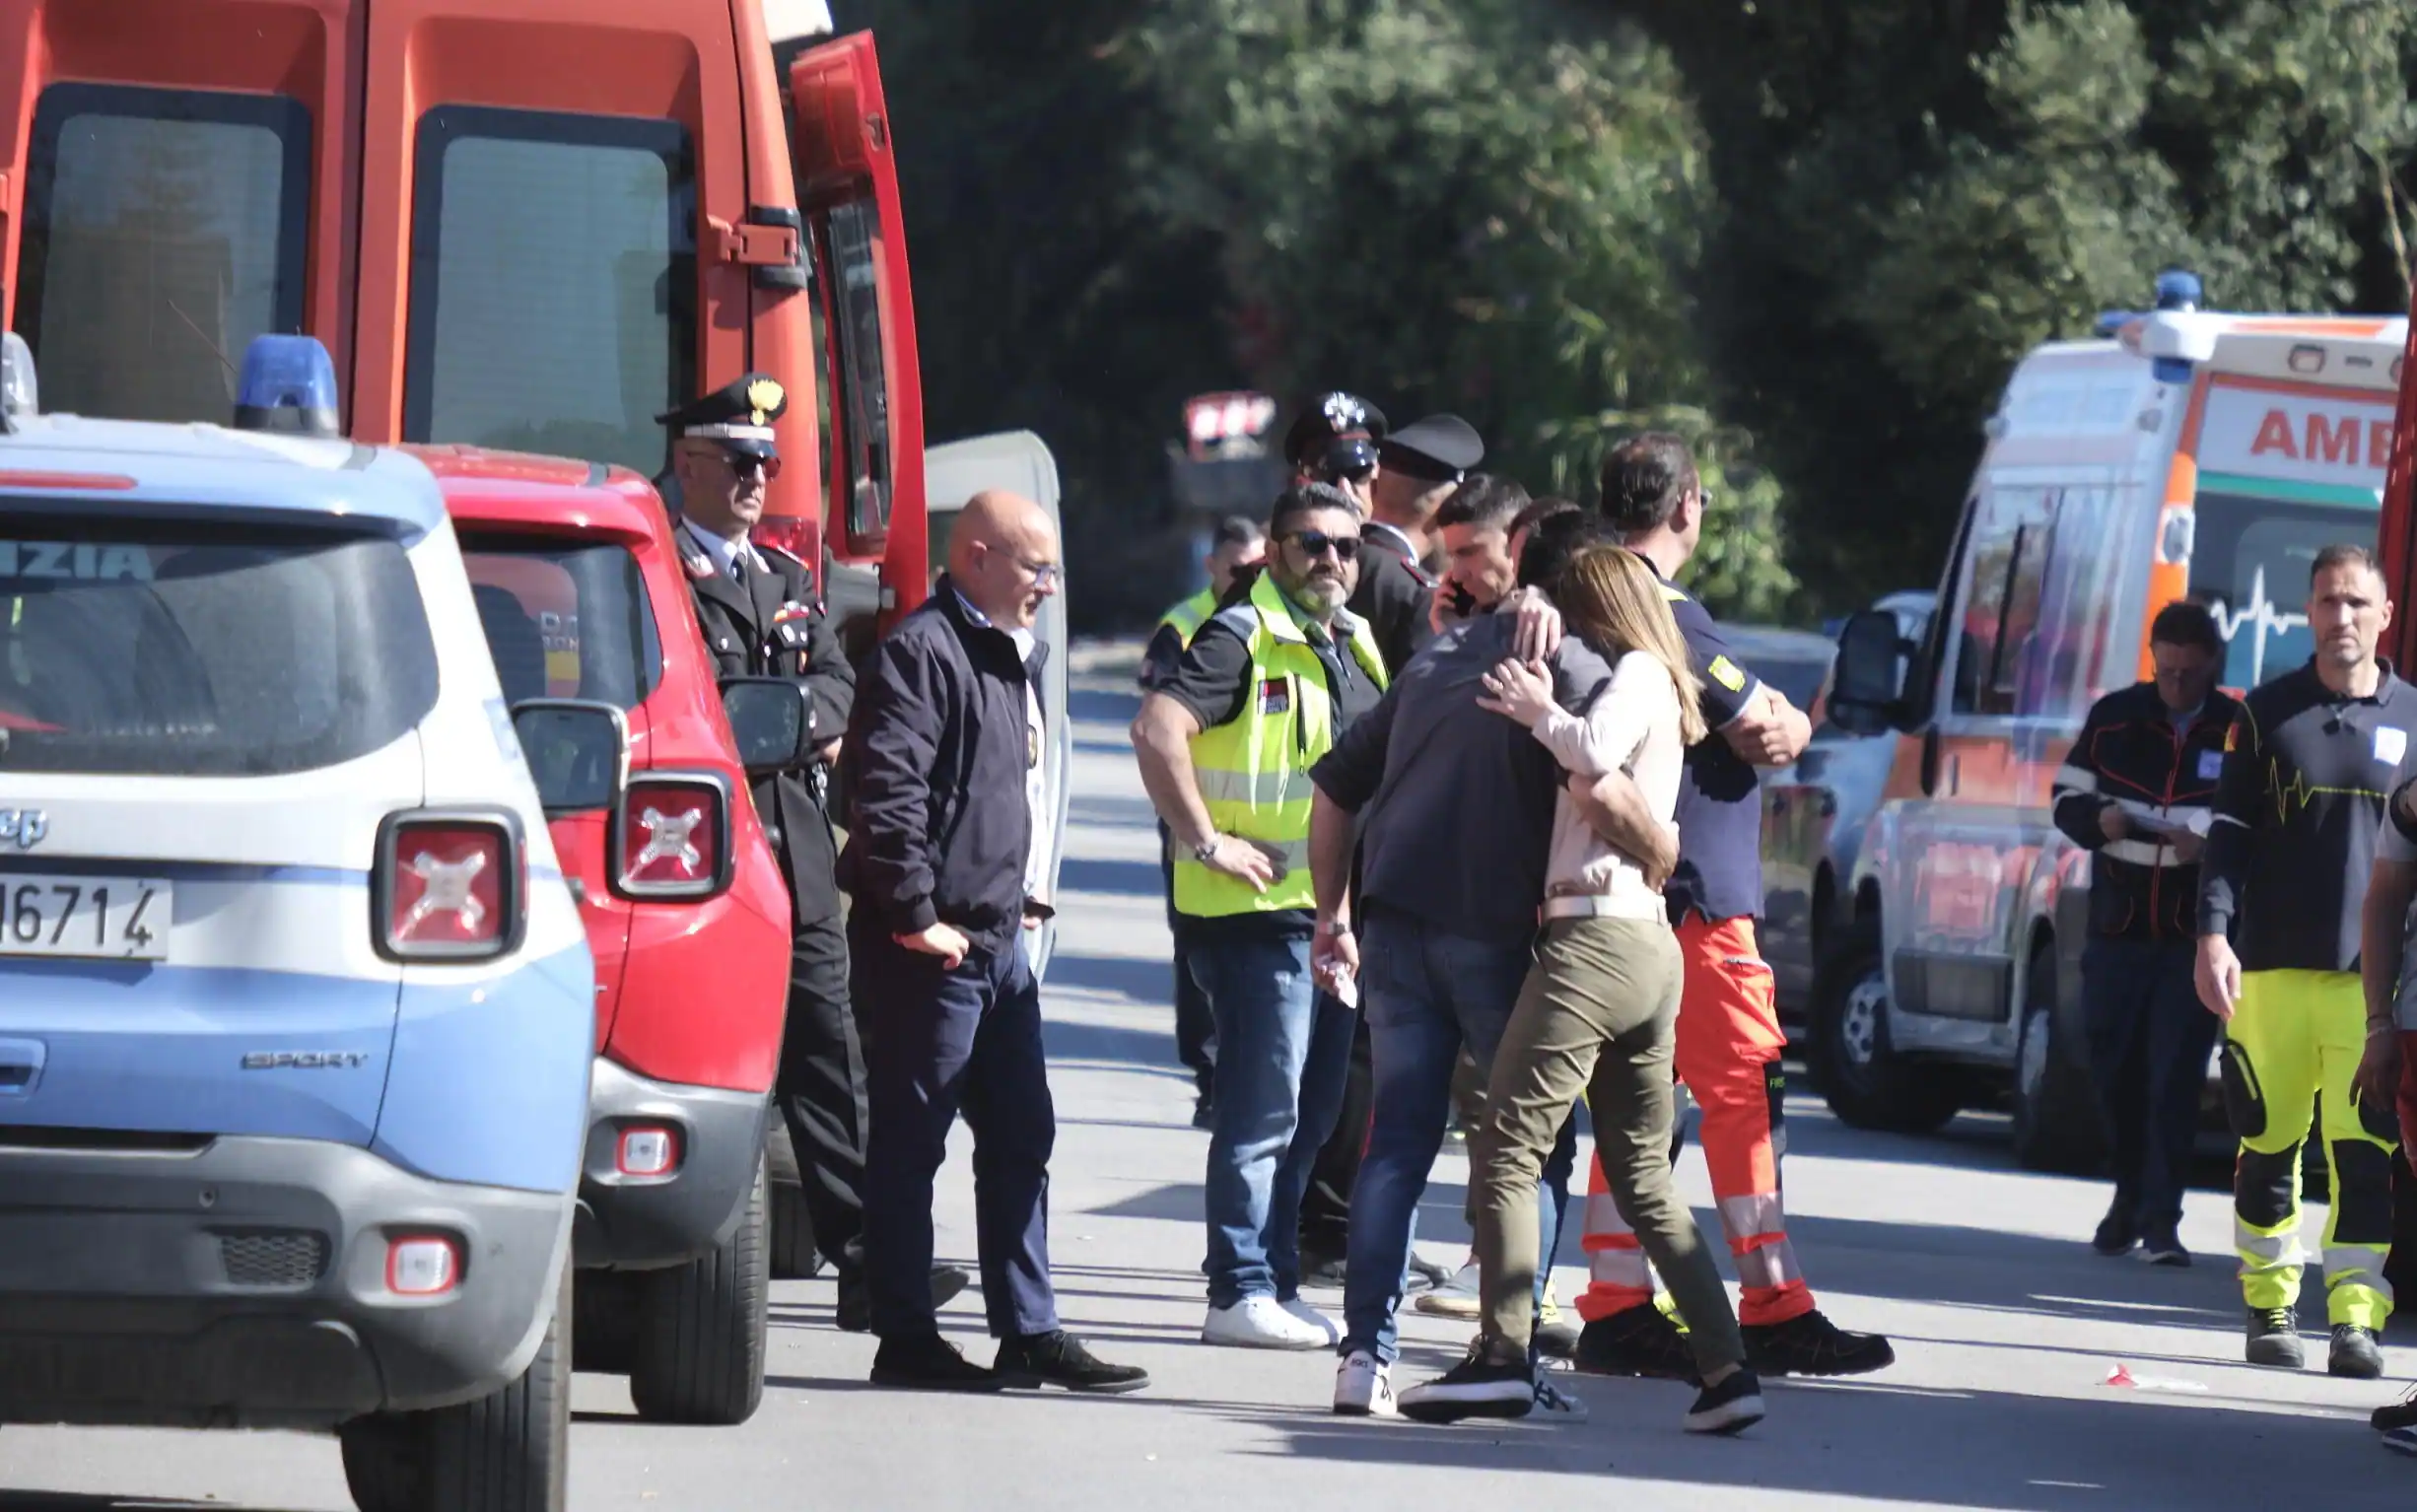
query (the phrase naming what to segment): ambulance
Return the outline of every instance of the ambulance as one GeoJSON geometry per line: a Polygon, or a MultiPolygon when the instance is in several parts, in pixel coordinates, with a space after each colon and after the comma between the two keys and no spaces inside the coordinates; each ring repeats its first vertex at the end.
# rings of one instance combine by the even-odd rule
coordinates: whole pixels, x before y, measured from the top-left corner
{"type": "Polygon", "coordinates": [[[1807,1061],[1831,1109],[1853,1126],[1935,1130],[1965,1108],[2011,1100],[2017,1157],[2036,1169],[2088,1170],[2105,1148],[2084,1056],[2079,988],[2090,859],[2050,822],[2052,778],[2097,697],[2150,676],[2146,630],[2160,607],[2189,595],[2210,606],[2228,646],[2221,683],[2236,694],[2305,662],[2314,652],[2303,612],[2313,556],[2327,543],[2376,544],[2408,319],[2227,313],[2202,309],[2199,280],[2178,270],[2159,277],[2155,309],[2101,315],[2097,340],[2047,342],[2022,359],[1990,419],[1927,633],[1912,643],[1887,612],[1858,613],[1845,626],[1828,713],[1852,732],[1896,732],[1895,760],[1851,875],[1854,916],[1816,975],[1807,1061]]]}

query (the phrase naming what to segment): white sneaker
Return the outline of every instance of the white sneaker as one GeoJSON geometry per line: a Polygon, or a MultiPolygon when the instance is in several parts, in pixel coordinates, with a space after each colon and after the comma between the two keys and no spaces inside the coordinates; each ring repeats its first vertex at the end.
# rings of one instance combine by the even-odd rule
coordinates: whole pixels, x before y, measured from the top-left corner
{"type": "Polygon", "coordinates": [[[1390,1377],[1390,1366],[1379,1362],[1371,1352],[1358,1350],[1346,1357],[1338,1367],[1332,1409],[1335,1415],[1383,1417],[1398,1417],[1399,1412],[1390,1377]]]}
{"type": "Polygon", "coordinates": [[[1293,1299],[1279,1304],[1288,1315],[1321,1331],[1326,1346],[1331,1347],[1341,1344],[1344,1331],[1339,1324],[1298,1296],[1293,1299]]]}
{"type": "Polygon", "coordinates": [[[1209,1308],[1202,1335],[1202,1342],[1222,1346],[1292,1350],[1305,1350],[1332,1347],[1326,1328],[1294,1316],[1269,1294],[1252,1295],[1227,1308],[1209,1308]]]}

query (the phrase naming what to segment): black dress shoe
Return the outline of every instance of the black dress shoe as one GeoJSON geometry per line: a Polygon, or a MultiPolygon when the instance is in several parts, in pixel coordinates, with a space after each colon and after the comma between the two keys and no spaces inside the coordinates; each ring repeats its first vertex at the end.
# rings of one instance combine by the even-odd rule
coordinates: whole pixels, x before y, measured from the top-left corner
{"type": "MultiPolygon", "coordinates": [[[[860,1271],[844,1275],[839,1280],[835,1322],[840,1331],[855,1333],[871,1332],[872,1316],[868,1290],[860,1271]]],[[[968,1273],[960,1268],[935,1264],[932,1270],[930,1283],[932,1305],[935,1310],[963,1292],[971,1282],[968,1273]]]]}
{"type": "Polygon", "coordinates": [[[1150,1385],[1148,1374],[1139,1367],[1111,1365],[1094,1357],[1080,1341],[1063,1329],[1047,1335],[1001,1340],[994,1367],[995,1373],[1009,1386],[1032,1389],[1053,1385],[1073,1392],[1112,1395],[1140,1391],[1150,1385]]]}
{"type": "Polygon", "coordinates": [[[902,1389],[971,1393],[998,1392],[1009,1384],[999,1373],[967,1360],[960,1351],[936,1334],[882,1340],[869,1375],[873,1385],[902,1389]]]}

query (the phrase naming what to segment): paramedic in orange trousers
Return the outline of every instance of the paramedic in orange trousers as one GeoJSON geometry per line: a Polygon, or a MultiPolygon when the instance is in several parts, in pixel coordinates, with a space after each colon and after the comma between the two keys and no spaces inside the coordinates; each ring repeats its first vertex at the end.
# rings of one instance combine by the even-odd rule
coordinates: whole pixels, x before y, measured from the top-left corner
{"type": "MultiPolygon", "coordinates": [[[[1689,749],[1677,810],[1681,860],[1664,893],[1686,963],[1676,1047],[1677,1071],[1702,1110],[1699,1130],[1720,1217],[1742,1285],[1739,1315],[1752,1368],[1761,1375],[1854,1375],[1883,1368],[1895,1360],[1887,1339],[1839,1330],[1818,1311],[1785,1231],[1779,1172],[1783,1141],[1783,1034],[1777,1022],[1771,969],[1760,958],[1754,925],[1761,903],[1758,768],[1792,762],[1810,738],[1808,718],[1735,661],[1710,615],[1672,581],[1693,556],[1703,531],[1706,501],[1692,454],[1679,437],[1657,432],[1626,441],[1607,457],[1601,477],[1604,520],[1657,573],[1702,682],[1703,714],[1715,734],[1689,749]]],[[[1578,1307],[1585,1320],[1576,1363],[1597,1373],[1692,1376],[1692,1356],[1672,1323],[1657,1310],[1643,1253],[1612,1203],[1599,1164],[1590,1160],[1586,1234],[1592,1280],[1578,1307]]]]}

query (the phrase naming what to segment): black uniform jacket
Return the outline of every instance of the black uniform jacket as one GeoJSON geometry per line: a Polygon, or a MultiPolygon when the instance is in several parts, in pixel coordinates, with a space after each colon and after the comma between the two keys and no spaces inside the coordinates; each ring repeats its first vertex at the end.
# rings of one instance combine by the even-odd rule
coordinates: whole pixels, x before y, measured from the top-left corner
{"type": "Polygon", "coordinates": [[[2185,863],[2153,826],[2160,822],[2184,822],[2210,808],[2221,776],[2226,739],[2241,706],[2231,696],[2213,690],[2186,727],[2176,725],[2151,681],[2107,693],[2094,705],[2054,784],[2053,821],[2070,840],[2095,854],[2090,886],[2090,931],[2097,935],[2144,940],[2191,941],[2197,933],[2200,870],[2197,862],[2185,863]],[[2134,820],[2135,834],[2123,841],[2107,842],[2100,820],[2108,807],[2125,810],[2134,820]]]}
{"type": "Polygon", "coordinates": [[[1357,584],[1347,608],[1367,623],[1384,659],[1389,678],[1398,678],[1413,656],[1434,638],[1429,619],[1432,596],[1437,590],[1436,580],[1412,558],[1404,538],[1388,527],[1366,526],[1363,530],[1357,584]]]}
{"type": "MultiPolygon", "coordinates": [[[[856,680],[804,564],[784,552],[760,546],[754,549],[772,570],[750,573],[746,588],[725,574],[689,572],[692,597],[719,677],[745,675],[787,677],[804,684],[814,695],[815,745],[819,747],[843,735],[853,708],[856,680]]],[[[752,787],[758,812],[770,831],[792,893],[798,924],[816,923],[840,914],[834,840],[822,801],[828,774],[811,767],[758,780],[752,787]]],[[[682,540],[684,558],[696,558],[694,542],[682,540]]]]}

